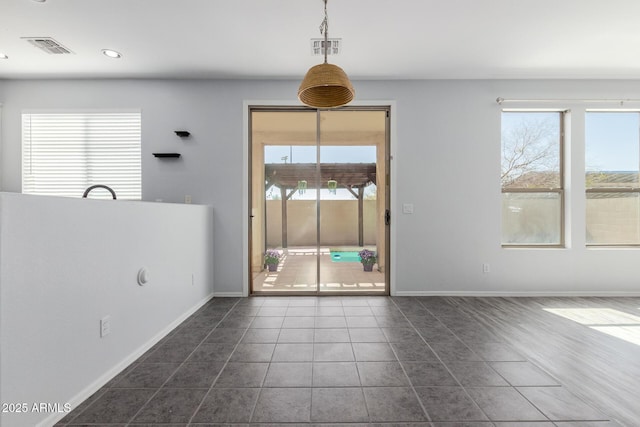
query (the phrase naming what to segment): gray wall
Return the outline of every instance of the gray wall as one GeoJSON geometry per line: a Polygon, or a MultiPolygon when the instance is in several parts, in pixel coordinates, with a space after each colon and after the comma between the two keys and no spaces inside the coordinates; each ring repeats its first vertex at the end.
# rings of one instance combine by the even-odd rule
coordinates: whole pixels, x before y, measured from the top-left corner
{"type": "Polygon", "coordinates": [[[212,213],[209,207],[105,200],[87,200],[2,193],[0,197],[0,371],[0,391],[2,402],[27,403],[29,410],[22,413],[0,412],[0,425],[8,427],[50,426],[64,416],[63,412],[31,411],[33,404],[39,402],[78,405],[146,351],[210,298],[213,292],[210,256],[212,249],[212,213]],[[100,319],[110,315],[111,334],[100,338],[100,319]],[[149,271],[149,281],[142,287],[137,281],[138,270],[144,267],[149,271]]]}
{"type": "MultiPolygon", "coordinates": [[[[605,105],[570,101],[512,104],[508,106],[571,109],[567,158],[569,162],[567,197],[567,249],[501,249],[500,244],[500,106],[495,103],[496,97],[528,99],[557,99],[640,98],[640,81],[538,81],[534,80],[504,81],[431,80],[427,81],[356,81],[357,101],[366,105],[367,100],[393,100],[392,160],[392,291],[397,294],[485,294],[630,293],[639,291],[636,268],[639,252],[625,249],[593,250],[585,249],[584,154],[584,109],[605,105]],[[403,202],[415,204],[413,215],[400,213],[403,202]],[[490,263],[491,273],[482,273],[482,263],[490,263]]],[[[216,229],[214,279],[217,293],[237,294],[243,291],[243,279],[246,275],[244,238],[246,190],[243,184],[246,143],[245,103],[252,100],[295,105],[298,81],[164,81],[128,80],[106,81],[83,80],[75,81],[0,81],[0,102],[2,106],[2,184],[4,191],[20,191],[20,112],[25,109],[78,108],[142,108],[143,125],[143,199],[181,202],[185,194],[192,194],[194,203],[213,204],[216,229]],[[158,161],[150,153],[164,150],[182,152],[183,158],[177,162],[158,161]],[[193,139],[181,142],[172,132],[181,127],[192,132],[193,139]]],[[[619,107],[617,102],[606,106],[619,107]]]]}

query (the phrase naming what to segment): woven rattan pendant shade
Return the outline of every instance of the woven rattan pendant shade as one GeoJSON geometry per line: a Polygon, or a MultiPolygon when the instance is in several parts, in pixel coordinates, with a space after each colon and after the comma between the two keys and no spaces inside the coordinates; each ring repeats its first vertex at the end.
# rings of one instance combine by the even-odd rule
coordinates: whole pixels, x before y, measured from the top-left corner
{"type": "Polygon", "coordinates": [[[298,98],[304,104],[316,108],[332,108],[345,105],[353,100],[355,91],[350,81],[342,68],[332,64],[324,63],[311,67],[303,79],[298,91],[298,98]]]}
{"type": "Polygon", "coordinates": [[[306,74],[298,90],[298,98],[304,104],[316,108],[333,108],[345,105],[353,100],[355,93],[354,89],[349,79],[343,69],[335,65],[327,63],[328,47],[328,31],[327,0],[323,0],[325,17],[320,26],[320,31],[324,36],[324,63],[311,67],[306,74]]]}

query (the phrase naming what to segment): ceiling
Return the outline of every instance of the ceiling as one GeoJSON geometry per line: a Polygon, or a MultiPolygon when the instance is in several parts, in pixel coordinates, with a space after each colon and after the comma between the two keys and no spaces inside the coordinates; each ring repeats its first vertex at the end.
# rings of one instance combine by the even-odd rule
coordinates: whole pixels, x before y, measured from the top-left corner
{"type": "MultiPolygon", "coordinates": [[[[9,59],[0,59],[0,78],[238,78],[301,79],[308,68],[323,59],[311,56],[310,39],[320,37],[319,26],[323,17],[323,0],[45,0],[0,0],[0,49],[9,59]],[[50,55],[32,46],[20,37],[51,37],[74,52],[69,55],[50,55]],[[104,47],[122,52],[122,59],[110,59],[100,53],[104,47]]],[[[640,76],[640,0],[328,0],[329,36],[343,39],[343,52],[328,60],[343,67],[352,79],[535,78],[636,78],[640,76]]]]}
{"type": "MultiPolygon", "coordinates": [[[[382,110],[370,111],[357,111],[340,109],[333,111],[320,111],[320,119],[321,145],[346,146],[363,146],[384,144],[385,140],[386,113],[382,110]]],[[[303,111],[254,111],[251,117],[252,143],[259,149],[258,145],[281,145],[314,146],[318,143],[316,111],[301,110],[303,111]]]]}

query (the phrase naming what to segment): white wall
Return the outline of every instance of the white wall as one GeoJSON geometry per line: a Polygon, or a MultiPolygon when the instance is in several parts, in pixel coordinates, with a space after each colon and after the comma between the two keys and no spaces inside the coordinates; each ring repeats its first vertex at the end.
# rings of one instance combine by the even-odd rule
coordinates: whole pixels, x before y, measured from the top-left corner
{"type": "MultiPolygon", "coordinates": [[[[46,197],[3,193],[0,197],[0,393],[3,402],[78,404],[167,333],[188,315],[212,296],[212,209],[206,206],[46,197]],[[111,316],[111,334],[100,339],[100,319],[107,315],[111,316]],[[137,285],[137,273],[142,266],[150,271],[150,282],[144,286],[137,285]]],[[[64,414],[31,413],[23,414],[1,413],[2,426],[35,426],[46,418],[64,414]]],[[[43,425],[51,425],[51,417],[43,425]]]]}
{"type": "MultiPolygon", "coordinates": [[[[393,251],[391,270],[393,291],[398,294],[467,294],[638,293],[640,286],[636,279],[637,249],[584,249],[584,109],[593,105],[578,102],[530,103],[522,106],[571,109],[567,203],[567,249],[501,249],[500,244],[500,106],[495,103],[496,97],[528,99],[557,99],[640,98],[639,81],[434,80],[426,81],[355,81],[358,103],[379,100],[393,100],[392,169],[393,251]],[[400,214],[402,203],[414,203],[414,215],[400,214]],[[481,264],[490,263],[491,273],[482,273],[481,264]]],[[[105,81],[80,80],[76,81],[0,81],[0,101],[3,105],[2,158],[3,189],[7,191],[20,191],[20,114],[23,109],[72,108],[142,108],[143,128],[143,199],[148,200],[182,201],[185,194],[192,194],[194,202],[215,205],[215,281],[218,294],[240,294],[243,290],[243,276],[247,272],[243,230],[247,221],[243,205],[248,197],[242,181],[246,138],[244,103],[254,100],[296,105],[297,81],[255,81],[245,80],[177,81],[135,80],[105,81]],[[157,161],[150,153],[164,149],[183,153],[183,158],[177,162],[157,161]],[[193,139],[181,142],[172,132],[180,127],[192,131],[193,139]]]]}

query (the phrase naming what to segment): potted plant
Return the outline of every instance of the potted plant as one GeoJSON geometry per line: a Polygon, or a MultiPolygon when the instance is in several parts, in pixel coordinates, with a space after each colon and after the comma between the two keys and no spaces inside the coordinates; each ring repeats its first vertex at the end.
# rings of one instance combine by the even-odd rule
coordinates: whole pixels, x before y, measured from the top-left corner
{"type": "Polygon", "coordinates": [[[375,252],[366,249],[364,249],[360,251],[359,250],[358,254],[363,265],[364,271],[373,271],[373,265],[376,263],[377,259],[375,252]]]}
{"type": "Polygon", "coordinates": [[[270,249],[265,252],[264,261],[267,266],[268,266],[268,270],[271,272],[277,271],[277,267],[279,263],[281,256],[282,256],[279,251],[272,249],[270,249]]]}

